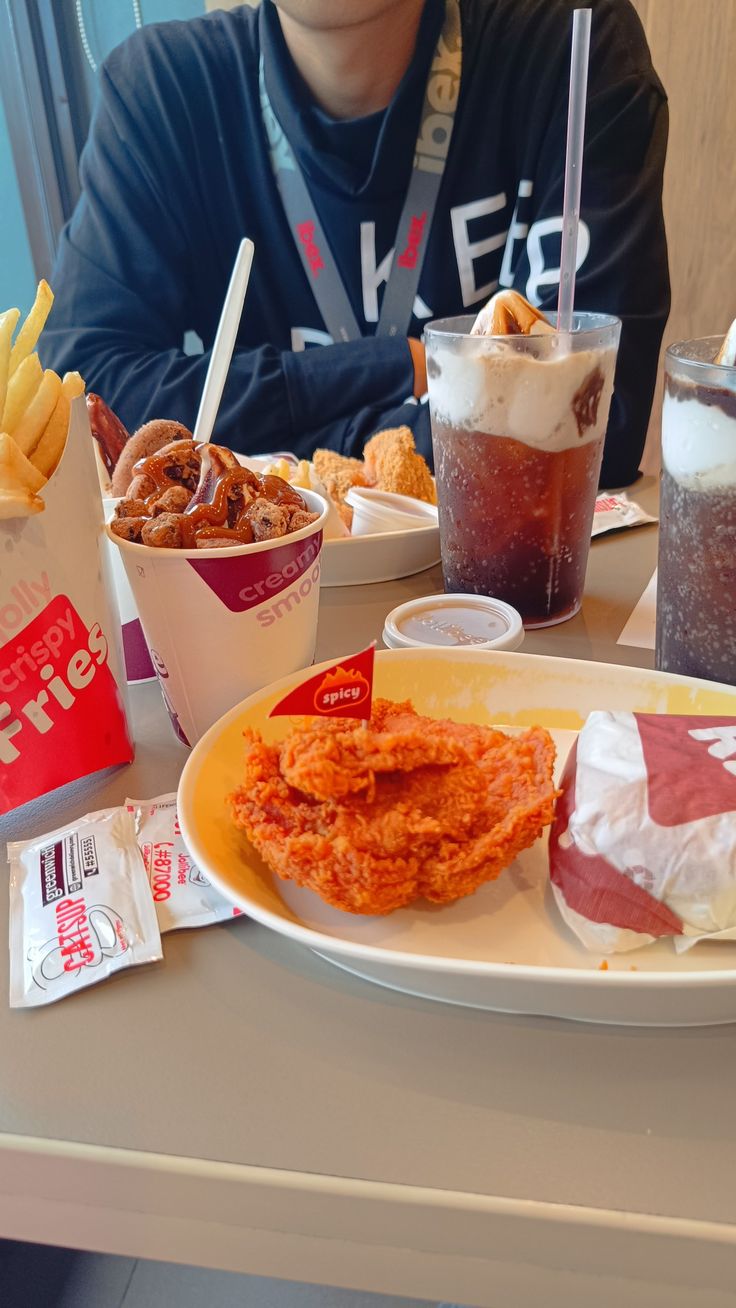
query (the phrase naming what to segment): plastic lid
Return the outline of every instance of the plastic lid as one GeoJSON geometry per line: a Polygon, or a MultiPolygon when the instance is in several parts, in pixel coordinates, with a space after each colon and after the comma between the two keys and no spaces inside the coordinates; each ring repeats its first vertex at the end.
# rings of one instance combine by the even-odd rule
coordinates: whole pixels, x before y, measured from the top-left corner
{"type": "Polygon", "coordinates": [[[523,643],[524,633],[521,616],[513,607],[498,599],[477,595],[460,593],[434,595],[411,601],[396,608],[386,617],[383,635],[384,644],[389,648],[448,647],[470,647],[492,649],[516,650],[523,643]]]}

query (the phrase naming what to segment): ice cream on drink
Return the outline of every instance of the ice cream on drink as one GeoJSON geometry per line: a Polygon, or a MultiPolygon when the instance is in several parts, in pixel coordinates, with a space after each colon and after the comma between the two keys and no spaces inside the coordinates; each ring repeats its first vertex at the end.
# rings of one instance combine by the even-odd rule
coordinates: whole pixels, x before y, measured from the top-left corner
{"type": "Polygon", "coordinates": [[[616,319],[590,314],[576,315],[574,332],[559,335],[543,315],[515,292],[500,292],[471,324],[469,319],[444,320],[426,329],[427,363],[445,589],[493,595],[517,607],[529,627],[560,622],[576,612],[581,602],[596,492],[613,385],[619,325],[616,319]]]}
{"type": "Polygon", "coordinates": [[[657,619],[657,666],[662,669],[736,684],[736,394],[736,321],[723,339],[708,338],[672,346],[666,356],[662,432],[661,534],[660,538],[657,619]]]}

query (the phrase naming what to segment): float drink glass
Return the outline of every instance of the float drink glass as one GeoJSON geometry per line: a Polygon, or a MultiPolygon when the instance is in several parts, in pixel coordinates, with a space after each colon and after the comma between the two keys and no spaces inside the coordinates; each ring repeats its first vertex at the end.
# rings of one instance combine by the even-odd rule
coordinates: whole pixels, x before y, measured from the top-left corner
{"type": "Polygon", "coordinates": [[[613,385],[620,321],[607,315],[575,313],[571,333],[496,336],[470,335],[473,317],[439,320],[425,329],[429,397],[438,498],[442,563],[446,591],[492,595],[516,607],[528,628],[552,625],[574,616],[581,604],[597,487],[613,385]]]}
{"type": "Polygon", "coordinates": [[[668,348],[665,361],[665,389],[662,419],[662,466],[657,610],[656,667],[665,670],[736,685],[736,367],[712,363],[722,341],[720,336],[681,343],[668,348]]]}

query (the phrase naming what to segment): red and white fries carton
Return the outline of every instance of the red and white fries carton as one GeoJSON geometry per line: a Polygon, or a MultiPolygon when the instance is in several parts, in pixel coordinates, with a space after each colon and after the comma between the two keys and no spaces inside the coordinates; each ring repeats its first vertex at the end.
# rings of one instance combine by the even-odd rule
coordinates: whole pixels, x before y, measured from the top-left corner
{"type": "Polygon", "coordinates": [[[588,949],[603,953],[623,952],[670,936],[678,953],[702,939],[736,939],[736,718],[657,715],[598,711],[589,716],[568,759],[550,838],[550,872],[555,897],[563,918],[588,949]]]}
{"type": "Polygon", "coordinates": [[[58,467],[40,493],[46,510],[33,516],[0,520],[0,816],[58,787],[112,766],[131,762],[134,752],[121,691],[124,684],[119,629],[110,600],[109,564],[105,543],[102,506],[84,397],[73,401],[67,444],[58,467]]]}

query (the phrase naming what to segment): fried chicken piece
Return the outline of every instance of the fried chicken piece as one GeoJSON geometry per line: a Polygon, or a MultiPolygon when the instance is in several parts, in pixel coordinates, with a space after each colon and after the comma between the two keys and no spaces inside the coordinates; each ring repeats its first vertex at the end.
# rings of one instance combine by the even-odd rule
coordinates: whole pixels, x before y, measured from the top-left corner
{"type": "Polygon", "coordinates": [[[331,449],[315,449],[312,459],[316,475],[322,482],[335,504],[342,519],[350,529],[352,522],[352,509],[345,502],[346,493],[354,486],[364,486],[369,484],[365,464],[360,460],[344,456],[331,449]]]}
{"type": "MultiPolygon", "coordinates": [[[[392,772],[410,772],[419,766],[465,762],[480,755],[488,739],[488,730],[440,720],[424,719],[421,736],[417,731],[417,717],[408,701],[401,704],[379,700],[373,709],[370,732],[356,719],[307,719],[280,745],[279,758],[281,774],[289,785],[318,800],[336,799],[348,794],[364,791],[370,799],[375,795],[376,774],[392,772]]],[[[500,733],[495,733],[499,741],[507,739],[500,733]]]]}
{"type": "Polygon", "coordinates": [[[350,481],[350,485],[364,485],[365,469],[362,461],[355,458],[344,456],[333,450],[324,448],[319,448],[314,451],[312,459],[318,477],[326,484],[335,477],[349,476],[356,479],[350,481]]]}
{"type": "Polygon", "coordinates": [[[553,818],[555,791],[552,776],[555,749],[548,733],[537,726],[514,738],[492,729],[417,716],[411,704],[377,700],[370,723],[321,719],[304,724],[279,744],[267,745],[256,732],[247,732],[244,785],[230,797],[234,820],[279,877],[313,889],[333,907],[360,914],[385,914],[421,898],[445,904],[469,894],[498,875],[524,849],[533,844],[553,818]]]}
{"type": "Polygon", "coordinates": [[[422,456],[416,451],[414,437],[410,428],[404,426],[394,429],[387,429],[376,434],[367,443],[363,452],[368,482],[386,492],[401,494],[436,504],[436,491],[428,465],[422,456]]]}

